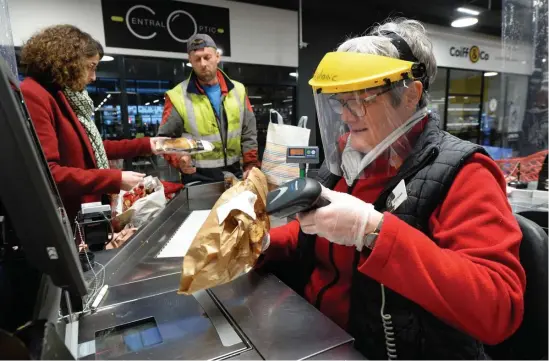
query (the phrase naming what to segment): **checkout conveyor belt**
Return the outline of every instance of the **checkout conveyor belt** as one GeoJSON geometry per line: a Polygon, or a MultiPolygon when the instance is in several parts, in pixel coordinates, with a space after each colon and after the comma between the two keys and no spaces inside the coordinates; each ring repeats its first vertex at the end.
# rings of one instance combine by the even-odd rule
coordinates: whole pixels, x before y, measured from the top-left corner
{"type": "MultiPolygon", "coordinates": [[[[230,283],[189,296],[177,295],[182,262],[182,258],[155,258],[175,231],[192,211],[210,209],[224,190],[222,182],[190,187],[174,198],[158,216],[146,225],[119,249],[96,253],[96,261],[105,266],[105,282],[109,287],[106,295],[95,312],[81,317],[78,326],[78,357],[82,359],[252,359],[365,359],[352,346],[353,338],[273,275],[261,275],[253,271],[230,283]]],[[[281,220],[273,220],[273,224],[282,224],[281,220]]]]}

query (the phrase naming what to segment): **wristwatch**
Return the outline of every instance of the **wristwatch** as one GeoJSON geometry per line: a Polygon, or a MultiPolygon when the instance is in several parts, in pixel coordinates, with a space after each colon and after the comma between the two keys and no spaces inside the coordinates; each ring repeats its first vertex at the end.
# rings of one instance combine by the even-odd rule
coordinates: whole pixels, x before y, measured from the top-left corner
{"type": "Polygon", "coordinates": [[[381,219],[376,227],[373,232],[370,233],[365,236],[364,240],[364,244],[368,249],[372,250],[375,245],[377,239],[381,230],[382,224],[383,224],[384,216],[382,215],[381,219]]]}

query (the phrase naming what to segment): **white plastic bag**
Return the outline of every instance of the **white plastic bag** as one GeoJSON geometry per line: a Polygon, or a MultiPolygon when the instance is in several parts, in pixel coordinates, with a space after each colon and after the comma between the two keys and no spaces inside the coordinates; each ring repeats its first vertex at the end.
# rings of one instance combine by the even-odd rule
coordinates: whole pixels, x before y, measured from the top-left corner
{"type": "Polygon", "coordinates": [[[286,155],[288,146],[309,146],[310,129],[306,128],[307,119],[306,115],[300,119],[297,126],[288,125],[283,123],[283,117],[276,111],[272,109],[270,111],[271,115],[276,113],[277,123],[270,122],[268,128],[266,144],[262,162],[261,169],[267,177],[269,185],[278,186],[299,177],[299,165],[286,163],[286,155]]]}
{"type": "Polygon", "coordinates": [[[154,183],[155,185],[154,192],[134,202],[132,206],[123,212],[123,197],[126,192],[122,190],[118,198],[117,211],[117,218],[123,219],[127,222],[138,228],[146,222],[151,219],[160,211],[166,207],[166,199],[163,185],[159,180],[149,176],[144,179],[144,183],[154,183]],[[127,220],[127,215],[130,215],[131,219],[127,220]]]}
{"type": "Polygon", "coordinates": [[[130,208],[134,210],[134,213],[131,222],[134,226],[138,228],[147,221],[153,217],[161,210],[165,208],[166,204],[166,200],[163,186],[161,186],[157,190],[145,197],[137,200],[130,208]]]}

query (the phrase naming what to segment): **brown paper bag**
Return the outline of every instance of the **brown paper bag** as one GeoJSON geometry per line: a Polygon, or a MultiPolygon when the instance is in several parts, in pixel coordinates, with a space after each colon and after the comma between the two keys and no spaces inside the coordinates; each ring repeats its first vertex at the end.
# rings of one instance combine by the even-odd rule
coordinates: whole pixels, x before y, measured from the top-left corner
{"type": "Polygon", "coordinates": [[[188,295],[200,290],[209,288],[229,282],[252,269],[261,253],[263,237],[270,231],[270,222],[265,210],[268,190],[266,177],[259,169],[253,168],[246,180],[238,182],[231,188],[225,191],[218,200],[192,243],[183,261],[183,268],[178,293],[188,295]],[[258,196],[254,206],[256,221],[245,213],[237,209],[232,210],[222,224],[218,222],[217,209],[237,195],[248,190],[258,196]]]}

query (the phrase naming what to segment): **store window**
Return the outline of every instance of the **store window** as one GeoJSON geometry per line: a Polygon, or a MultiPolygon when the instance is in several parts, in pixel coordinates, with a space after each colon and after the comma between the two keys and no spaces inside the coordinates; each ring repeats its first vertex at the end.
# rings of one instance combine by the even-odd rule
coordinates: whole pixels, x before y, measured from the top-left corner
{"type": "Polygon", "coordinates": [[[93,101],[95,107],[94,118],[96,124],[103,138],[109,140],[121,139],[124,137],[123,124],[121,112],[120,85],[120,80],[117,78],[98,78],[94,84],[87,87],[88,92],[93,101]]]}
{"type": "Polygon", "coordinates": [[[528,75],[504,74],[491,71],[477,71],[447,68],[438,68],[437,76],[430,88],[430,96],[429,111],[438,113],[441,120],[441,128],[460,138],[483,145],[494,158],[498,159],[511,157],[519,139],[525,112],[528,75]]]}
{"type": "Polygon", "coordinates": [[[438,68],[436,77],[434,82],[430,85],[429,90],[430,100],[428,104],[429,111],[437,113],[442,122],[444,118],[446,101],[446,90],[448,70],[444,68],[438,68]]]}
{"type": "Polygon", "coordinates": [[[155,136],[161,123],[164,104],[164,100],[165,92],[171,89],[186,78],[190,72],[190,68],[186,67],[184,61],[180,60],[148,58],[127,57],[124,59],[126,92],[128,101],[128,119],[130,131],[130,137],[155,136]]]}
{"type": "Polygon", "coordinates": [[[269,116],[271,108],[280,113],[286,124],[297,124],[296,113],[296,69],[287,67],[271,66],[251,64],[229,63],[223,64],[223,71],[231,78],[244,84],[252,107],[256,118],[258,146],[258,154],[261,162],[265,147],[268,125],[270,120],[269,116]]]}
{"type": "Polygon", "coordinates": [[[484,72],[484,79],[483,104],[482,108],[483,112],[481,118],[481,139],[480,144],[491,147],[502,147],[502,121],[503,107],[499,104],[504,95],[505,91],[502,82],[502,77],[500,73],[496,72],[484,72]]]}
{"type": "Polygon", "coordinates": [[[447,97],[445,127],[448,132],[462,139],[477,143],[480,141],[480,132],[479,130],[480,122],[479,118],[481,113],[481,97],[483,82],[483,73],[478,71],[458,70],[450,69],[448,79],[448,95],[447,97]]]}
{"type": "Polygon", "coordinates": [[[120,77],[117,68],[117,61],[105,61],[99,63],[96,74],[96,81],[86,87],[89,95],[93,101],[95,109],[94,118],[96,124],[103,138],[107,140],[115,140],[124,138],[124,125],[121,108],[122,104],[120,81],[120,77]]]}
{"type": "MultiPolygon", "coordinates": [[[[162,119],[165,92],[171,89],[188,77],[192,70],[189,60],[112,55],[113,61],[101,61],[97,70],[97,80],[86,88],[94,103],[95,108],[94,119],[104,139],[129,139],[156,135],[162,119]]],[[[296,113],[296,89],[297,81],[296,68],[252,64],[230,63],[221,62],[219,67],[232,79],[244,84],[256,118],[258,134],[259,156],[261,160],[265,146],[270,108],[280,112],[286,124],[297,124],[296,113]]],[[[125,168],[156,174],[169,168],[162,157],[143,157],[126,162],[125,168]]],[[[19,76],[23,80],[23,70],[19,68],[19,76]]],[[[175,178],[171,175],[162,175],[166,179],[175,178]]],[[[19,49],[16,49],[18,65],[19,63],[19,49]]]]}
{"type": "Polygon", "coordinates": [[[295,94],[296,88],[292,86],[252,86],[247,86],[248,96],[256,118],[259,157],[261,162],[264,151],[266,140],[268,127],[270,120],[271,109],[276,110],[282,117],[286,124],[295,124],[295,94]]]}
{"type": "Polygon", "coordinates": [[[94,118],[96,124],[103,138],[107,140],[115,140],[124,138],[124,125],[121,108],[122,104],[120,76],[116,59],[99,62],[97,69],[95,82],[87,86],[87,90],[89,95],[93,101],[95,109],[94,118]]]}

